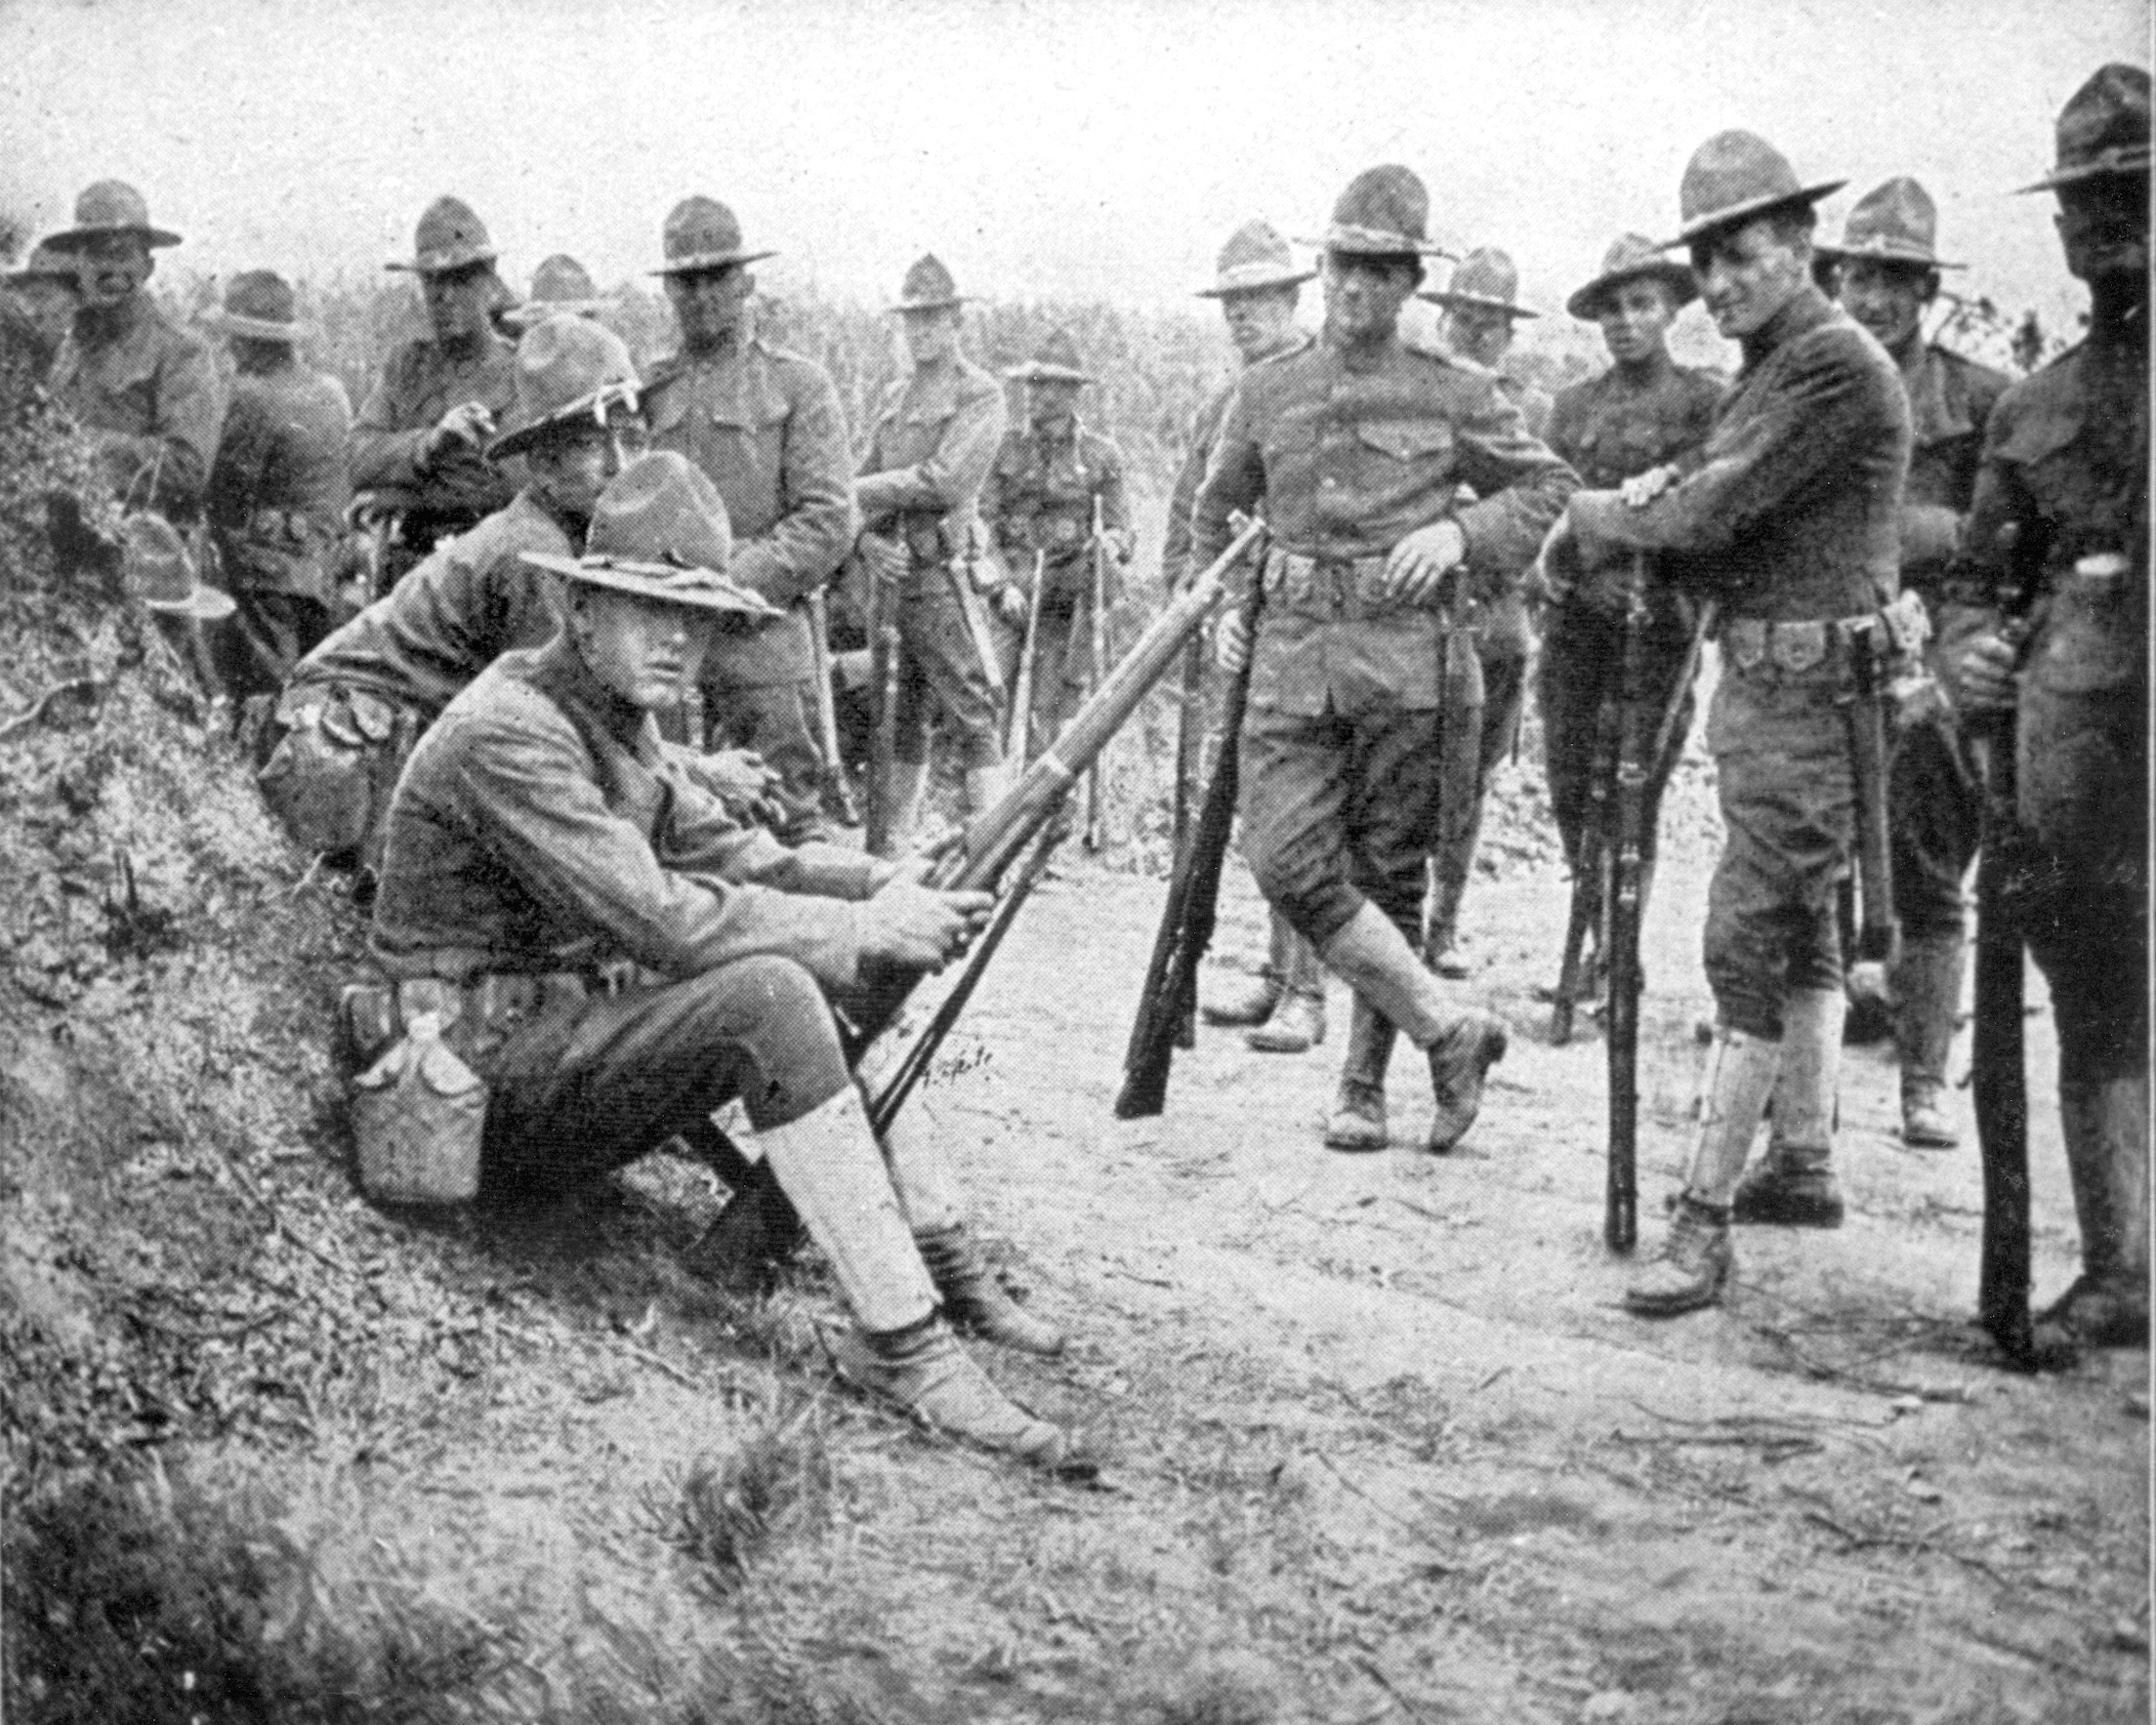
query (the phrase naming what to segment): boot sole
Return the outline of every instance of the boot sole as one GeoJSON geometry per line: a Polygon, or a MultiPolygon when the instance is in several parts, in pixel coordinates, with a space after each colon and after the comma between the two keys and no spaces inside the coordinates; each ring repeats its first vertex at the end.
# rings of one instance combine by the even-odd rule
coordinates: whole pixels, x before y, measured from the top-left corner
{"type": "Polygon", "coordinates": [[[1382,1129],[1373,1132],[1366,1129],[1345,1131],[1329,1127],[1324,1135],[1323,1142],[1326,1148],[1343,1153],[1371,1153],[1385,1150],[1389,1144],[1389,1134],[1382,1129]]]}
{"type": "Polygon", "coordinates": [[[1673,1317],[1722,1305],[1734,1266],[1725,1266],[1707,1289],[1683,1295],[1667,1297],[1640,1296],[1628,1290],[1623,1298],[1624,1307],[1633,1315],[1651,1318],[1673,1317]]]}
{"type": "Polygon", "coordinates": [[[1261,1029],[1246,1033],[1245,1044],[1254,1051],[1271,1053],[1304,1053],[1324,1042],[1323,1032],[1313,1037],[1287,1036],[1265,1033],[1261,1029]]]}

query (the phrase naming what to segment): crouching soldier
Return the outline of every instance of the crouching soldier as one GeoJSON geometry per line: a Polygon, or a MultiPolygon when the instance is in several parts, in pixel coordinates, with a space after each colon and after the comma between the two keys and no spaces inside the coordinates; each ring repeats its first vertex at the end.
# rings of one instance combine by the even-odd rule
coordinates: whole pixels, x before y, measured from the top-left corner
{"type": "Polygon", "coordinates": [[[661,746],[653,715],[682,699],[719,628],[763,622],[775,608],[726,576],[730,535],[717,490],[684,456],[658,451],[636,460],[601,494],[584,554],[524,553],[525,560],[565,577],[564,628],[546,647],[505,655],[451,704],[416,749],[393,802],[372,944],[400,995],[451,1016],[445,1041],[489,1088],[479,1176],[483,1190],[561,1189],[630,1163],[739,1096],[771,1177],[831,1262],[858,1329],[834,1351],[849,1378],[947,1431],[1038,1462],[1060,1459],[1063,1434],[1010,1404],[959,1345],[950,1321],[1037,1351],[1055,1352],[1060,1338],[1014,1306],[982,1266],[933,1139],[895,1131],[879,1146],[843,1050],[832,1005],[876,965],[933,970],[964,948],[993,903],[989,893],[932,891],[901,867],[816,842],[793,848],[735,823],[661,746]]]}

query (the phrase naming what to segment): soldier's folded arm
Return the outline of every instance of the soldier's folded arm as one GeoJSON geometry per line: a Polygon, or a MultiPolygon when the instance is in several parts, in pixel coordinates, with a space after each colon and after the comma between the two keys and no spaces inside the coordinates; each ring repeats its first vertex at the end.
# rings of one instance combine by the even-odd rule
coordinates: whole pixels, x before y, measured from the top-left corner
{"type": "Polygon", "coordinates": [[[839,845],[816,841],[788,846],[764,828],[738,822],[716,794],[696,780],[694,766],[662,744],[667,753],[663,773],[674,795],[658,856],[665,870],[712,882],[715,885],[752,883],[786,892],[853,900],[865,900],[891,878],[895,866],[839,845]]]}
{"type": "Polygon", "coordinates": [[[844,560],[857,531],[846,428],[835,386],[827,376],[804,366],[795,373],[795,401],[785,429],[780,489],[784,509],[767,535],[735,541],[727,573],[781,607],[823,587],[844,560]]]}
{"type": "MultiPolygon", "coordinates": [[[[856,981],[861,946],[855,906],[833,897],[808,896],[704,872],[693,876],[666,869],[639,827],[609,809],[576,740],[535,716],[531,724],[473,723],[465,730],[457,757],[460,787],[489,853],[538,901],[566,923],[596,925],[616,941],[623,955],[648,969],[682,979],[754,955],[789,958],[829,987],[847,988],[856,981]]],[[[761,847],[744,838],[740,860],[754,864],[761,847]]]]}
{"type": "MultiPolygon", "coordinates": [[[[1898,389],[1897,379],[1864,363],[1856,332],[1828,325],[1797,340],[1784,362],[1788,370],[1757,412],[1735,417],[1733,431],[1712,436],[1696,467],[1644,507],[1627,507],[1615,491],[1582,491],[1570,503],[1572,531],[1589,540],[1634,548],[1716,552],[1744,540],[1761,518],[1774,512],[1813,479],[1845,461],[1850,435],[1907,412],[1898,400],[1881,400],[1880,391],[1898,389]]],[[[1700,562],[1689,567],[1708,574],[1715,566],[1700,562]]]]}
{"type": "Polygon", "coordinates": [[[853,495],[863,516],[871,518],[903,510],[942,511],[959,508],[977,496],[989,474],[1004,434],[1006,414],[1001,390],[990,384],[962,398],[933,453],[917,464],[863,475],[854,481],[853,495]]]}
{"type": "Polygon", "coordinates": [[[1502,577],[1510,587],[1535,558],[1545,536],[1580,484],[1576,472],[1529,429],[1521,410],[1490,382],[1473,411],[1456,421],[1453,432],[1461,475],[1476,494],[1476,501],[1458,511],[1456,518],[1466,540],[1466,560],[1481,577],[1502,577]]]}

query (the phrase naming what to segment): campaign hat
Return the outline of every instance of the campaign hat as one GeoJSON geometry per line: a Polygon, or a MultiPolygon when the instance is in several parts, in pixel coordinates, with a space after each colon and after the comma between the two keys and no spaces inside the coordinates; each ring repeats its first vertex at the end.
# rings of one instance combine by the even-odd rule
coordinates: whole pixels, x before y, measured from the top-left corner
{"type": "Polygon", "coordinates": [[[519,332],[543,318],[558,314],[593,315],[609,304],[599,292],[588,271],[573,257],[558,253],[540,262],[533,273],[529,298],[524,303],[507,308],[501,313],[502,321],[519,332]]]}
{"type": "Polygon", "coordinates": [[[2056,121],[2056,162],[2051,174],[2020,191],[2052,190],[2098,177],[2148,174],[2151,162],[2150,75],[2145,69],[2114,62],[2099,68],[2068,101],[2056,121]]]}
{"type": "Polygon", "coordinates": [[[12,286],[46,280],[64,282],[79,289],[81,265],[72,254],[48,239],[36,244],[21,264],[7,271],[0,279],[12,286]]]}
{"type": "Polygon", "coordinates": [[[692,195],[680,201],[667,216],[661,235],[666,263],[650,273],[663,276],[714,270],[743,265],[775,255],[772,251],[747,251],[739,223],[729,206],[705,196],[692,195]]]}
{"type": "Polygon", "coordinates": [[[608,409],[618,402],[635,409],[640,384],[629,349],[619,336],[596,321],[571,313],[556,312],[529,326],[518,340],[513,360],[518,404],[513,428],[493,440],[485,453],[493,461],[525,452],[556,427],[588,418],[603,426],[608,409]]]}
{"type": "Polygon", "coordinates": [[[1196,290],[1196,297],[1223,299],[1243,293],[1297,286],[1313,278],[1316,269],[1297,265],[1287,240],[1264,220],[1252,220],[1235,229],[1218,255],[1216,280],[1212,285],[1196,290]]]}
{"type": "Polygon", "coordinates": [[[1095,381],[1093,375],[1083,369],[1076,343],[1067,329],[1059,327],[1050,332],[1037,347],[1032,357],[1004,373],[1006,377],[1027,383],[1055,382],[1081,385],[1095,381]]]}
{"type": "Polygon", "coordinates": [[[1627,282],[1644,279],[1659,280],[1670,289],[1679,308],[1699,296],[1697,281],[1688,266],[1667,256],[1665,251],[1645,236],[1634,233],[1621,234],[1606,251],[1598,273],[1567,299],[1566,309],[1575,318],[1590,321],[1596,319],[1610,295],[1627,282]]]}
{"type": "Polygon", "coordinates": [[[1906,265],[1930,269],[1960,269],[1966,266],[1940,260],[1935,252],[1936,207],[1928,192],[1914,178],[1896,177],[1874,188],[1854,205],[1845,223],[1841,244],[1815,246],[1817,254],[1837,262],[1868,261],[1906,265]]]}
{"type": "Polygon", "coordinates": [[[1336,200],[1330,224],[1321,238],[1308,242],[1329,252],[1364,256],[1448,255],[1427,237],[1430,204],[1427,186],[1412,170],[1397,164],[1384,164],[1365,170],[1354,178],[1336,200]]]}
{"type": "Polygon", "coordinates": [[[178,530],[162,515],[145,511],[125,517],[124,582],[155,613],[212,623],[230,616],[237,607],[231,595],[200,583],[196,565],[178,530]]]}
{"type": "Polygon", "coordinates": [[[248,270],[235,275],[226,284],[222,307],[205,314],[204,323],[229,336],[258,341],[295,344],[312,331],[298,319],[293,288],[278,275],[270,270],[248,270]]]}
{"type": "Polygon", "coordinates": [[[455,196],[442,195],[427,207],[416,225],[414,255],[409,261],[392,261],[386,268],[424,275],[446,274],[496,262],[497,255],[484,225],[470,206],[455,196]]]}
{"type": "Polygon", "coordinates": [[[778,608],[726,573],[732,536],[724,501],[708,476],[678,451],[652,451],[631,461],[599,494],[581,556],[524,552],[523,560],[571,580],[680,605],[764,619],[784,615],[778,608]]]}
{"type": "Polygon", "coordinates": [[[1484,309],[1500,311],[1513,318],[1539,317],[1541,313],[1517,303],[1518,270],[1510,255],[1499,248],[1485,247],[1472,250],[1454,269],[1445,288],[1421,292],[1417,297],[1453,309],[1484,309]]]}
{"type": "Polygon", "coordinates": [[[150,224],[145,200],[135,186],[117,180],[97,182],[80,192],[74,206],[74,226],[50,236],[45,243],[68,251],[78,250],[92,240],[110,234],[136,234],[151,247],[170,247],[182,243],[180,236],[150,224]]]}
{"type": "Polygon", "coordinates": [[[1846,180],[1803,185],[1787,158],[1763,139],[1749,131],[1731,130],[1716,134],[1697,148],[1686,165],[1680,185],[1681,231],[1662,249],[1685,245],[1702,236],[1793,204],[1811,205],[1846,185],[1846,180]]]}
{"type": "Polygon", "coordinates": [[[908,268],[902,282],[900,298],[887,309],[897,312],[924,311],[955,307],[967,303],[971,297],[958,294],[952,272],[933,254],[925,254],[908,268]]]}

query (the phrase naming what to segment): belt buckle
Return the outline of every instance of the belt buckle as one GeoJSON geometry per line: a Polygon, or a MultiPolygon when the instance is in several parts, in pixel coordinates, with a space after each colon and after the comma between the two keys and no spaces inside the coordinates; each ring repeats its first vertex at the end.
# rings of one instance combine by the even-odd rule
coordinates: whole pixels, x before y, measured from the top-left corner
{"type": "Polygon", "coordinates": [[[1776,623],[1769,625],[1768,654],[1781,671],[1793,676],[1802,675],[1816,668],[1826,659],[1828,651],[1828,626],[1821,622],[1776,623]]]}
{"type": "Polygon", "coordinates": [[[1768,625],[1756,620],[1740,618],[1730,620],[1726,633],[1731,659],[1740,672],[1750,672],[1757,669],[1765,658],[1767,650],[1768,625]]]}

